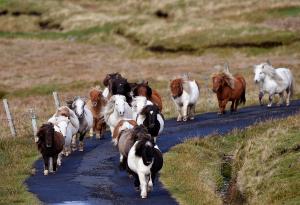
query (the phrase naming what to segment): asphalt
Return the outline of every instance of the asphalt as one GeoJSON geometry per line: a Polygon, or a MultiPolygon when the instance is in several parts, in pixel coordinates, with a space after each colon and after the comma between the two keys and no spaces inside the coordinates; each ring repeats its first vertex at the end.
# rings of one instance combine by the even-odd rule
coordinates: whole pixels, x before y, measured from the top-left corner
{"type": "MultiPolygon", "coordinates": [[[[63,163],[55,175],[43,176],[43,164],[42,160],[38,160],[34,165],[36,169],[36,174],[28,178],[25,182],[30,192],[34,193],[44,204],[93,204],[98,205],[123,204],[129,205],[133,204],[146,205],[168,205],[179,204],[171,196],[169,192],[164,188],[158,178],[154,184],[154,190],[150,194],[147,199],[140,199],[139,193],[135,191],[133,184],[133,179],[129,178],[126,172],[120,171],[118,165],[119,157],[117,149],[112,145],[111,141],[110,134],[106,133],[104,139],[98,140],[89,138],[85,140],[85,152],[80,152],[76,151],[70,156],[63,159],[63,163]]],[[[233,114],[230,113],[220,116],[214,112],[197,115],[194,121],[184,122],[178,122],[174,119],[166,120],[164,132],[158,138],[157,144],[163,152],[167,152],[172,146],[182,142],[186,139],[194,137],[203,137],[213,134],[225,134],[235,129],[242,129],[259,122],[271,119],[284,118],[288,116],[293,115],[300,111],[300,100],[293,101],[289,107],[284,106],[268,108],[265,106],[252,106],[239,109],[237,113],[233,114]]]]}

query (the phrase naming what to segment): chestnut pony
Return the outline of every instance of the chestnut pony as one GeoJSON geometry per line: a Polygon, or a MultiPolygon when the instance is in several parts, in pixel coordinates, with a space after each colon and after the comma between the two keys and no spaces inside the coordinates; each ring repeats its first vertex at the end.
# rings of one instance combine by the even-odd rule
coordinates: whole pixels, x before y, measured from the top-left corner
{"type": "Polygon", "coordinates": [[[219,105],[220,113],[218,114],[224,114],[225,112],[226,104],[230,101],[232,102],[231,107],[231,112],[236,112],[237,110],[238,105],[241,103],[245,104],[246,100],[245,96],[246,90],[246,82],[243,76],[242,76],[238,74],[233,76],[229,71],[227,66],[227,68],[223,71],[212,74],[212,78],[213,83],[213,87],[212,91],[216,93],[219,105]]]}
{"type": "Polygon", "coordinates": [[[99,139],[103,136],[106,129],[106,123],[105,123],[103,114],[104,108],[107,102],[106,101],[102,94],[102,92],[99,87],[95,87],[91,89],[89,93],[90,98],[87,103],[88,108],[91,110],[93,117],[93,125],[91,131],[90,129],[90,134],[91,138],[95,133],[97,139],[98,137],[99,139]]]}
{"type": "Polygon", "coordinates": [[[151,101],[151,102],[159,108],[160,112],[162,111],[162,101],[161,97],[156,90],[154,90],[149,86],[147,81],[145,82],[143,81],[142,83],[138,83],[134,85],[132,91],[133,91],[133,95],[134,97],[139,96],[143,96],[147,98],[147,100],[151,101]]]}

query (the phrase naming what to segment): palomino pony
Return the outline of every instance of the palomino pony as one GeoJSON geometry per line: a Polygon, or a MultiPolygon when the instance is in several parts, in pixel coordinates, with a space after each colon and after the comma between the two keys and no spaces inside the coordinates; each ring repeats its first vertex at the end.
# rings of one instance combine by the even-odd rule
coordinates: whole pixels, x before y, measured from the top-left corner
{"type": "Polygon", "coordinates": [[[132,92],[134,97],[139,96],[143,96],[145,97],[159,108],[160,112],[162,111],[162,101],[161,97],[156,90],[150,88],[149,84],[148,86],[148,81],[144,82],[144,81],[141,83],[139,83],[131,86],[133,86],[132,92]]]}
{"type": "Polygon", "coordinates": [[[156,175],[163,166],[163,157],[161,152],[157,146],[153,142],[151,139],[144,137],[145,138],[138,139],[131,148],[128,154],[128,161],[127,159],[128,166],[135,179],[134,184],[136,188],[140,188],[140,194],[141,198],[147,198],[147,192],[152,191],[153,187],[153,183],[156,175]]]}
{"type": "Polygon", "coordinates": [[[179,114],[177,118],[177,121],[187,121],[188,119],[192,120],[194,119],[195,111],[196,104],[200,94],[200,92],[198,84],[195,80],[191,80],[186,76],[184,77],[175,79],[171,81],[170,86],[171,93],[173,102],[175,103],[177,110],[179,114]]]}
{"type": "MultiPolygon", "coordinates": [[[[93,124],[93,117],[92,113],[86,105],[85,101],[80,97],[76,96],[73,101],[68,101],[67,103],[70,109],[74,111],[79,121],[79,127],[78,131],[79,135],[79,151],[83,151],[84,147],[83,139],[87,132],[92,128],[93,124]]],[[[74,139],[73,137],[73,145],[75,142],[75,148],[76,146],[76,138],[74,139]]]]}
{"type": "MultiPolygon", "coordinates": [[[[68,156],[71,152],[71,144],[73,136],[77,134],[79,127],[79,121],[77,117],[73,111],[66,106],[61,106],[56,112],[48,121],[49,122],[53,123],[55,128],[57,128],[58,131],[62,133],[65,138],[65,143],[63,152],[65,156],[68,156]]],[[[59,156],[58,165],[62,164],[61,163],[61,156],[59,156]]]]}
{"type": "Polygon", "coordinates": [[[138,115],[140,114],[143,108],[147,105],[153,105],[153,103],[151,101],[147,100],[147,98],[143,96],[136,96],[135,98],[134,96],[132,103],[133,119],[135,119],[136,120],[138,115]]]}
{"type": "Polygon", "coordinates": [[[93,117],[93,126],[91,130],[90,131],[90,135],[91,137],[95,135],[97,136],[95,137],[100,139],[103,136],[106,129],[106,123],[105,123],[103,114],[105,105],[106,105],[106,101],[102,94],[102,92],[99,87],[95,87],[91,89],[89,93],[90,98],[87,103],[87,107],[89,108],[92,113],[93,117]]]}
{"type": "Polygon", "coordinates": [[[163,131],[164,125],[164,118],[163,116],[156,105],[146,105],[138,115],[136,120],[138,125],[144,125],[147,129],[149,133],[154,138],[154,142],[156,142],[156,139],[159,134],[163,131]]]}
{"type": "Polygon", "coordinates": [[[269,93],[269,102],[268,107],[271,107],[272,105],[273,96],[278,93],[282,101],[278,103],[280,104],[278,105],[283,104],[284,100],[284,92],[288,93],[287,94],[286,102],[286,106],[289,106],[290,102],[290,98],[292,97],[294,88],[294,81],[293,76],[290,70],[286,68],[280,68],[274,69],[270,62],[264,63],[257,65],[254,66],[254,71],[255,75],[254,79],[255,83],[259,84],[259,90],[260,88],[259,97],[259,101],[262,106],[262,99],[264,95],[265,92],[269,93]]]}
{"type": "Polygon", "coordinates": [[[46,123],[41,126],[37,134],[38,139],[37,143],[38,149],[42,155],[43,156],[44,164],[44,175],[48,175],[49,171],[49,161],[51,164],[51,160],[53,163],[53,171],[56,172],[57,168],[58,155],[62,152],[64,145],[64,139],[63,134],[55,130],[54,125],[51,123],[46,123]]]}
{"type": "Polygon", "coordinates": [[[131,104],[132,98],[130,94],[131,90],[131,87],[126,78],[124,78],[118,73],[111,73],[113,74],[108,74],[104,80],[103,81],[104,85],[108,87],[109,93],[107,96],[107,98],[108,98],[113,95],[124,95],[128,104],[131,104]]]}
{"type": "Polygon", "coordinates": [[[230,101],[232,102],[231,107],[231,112],[236,112],[237,110],[238,105],[241,103],[245,104],[246,100],[245,96],[246,90],[246,82],[243,76],[237,74],[237,75],[233,76],[229,71],[228,67],[226,67],[224,71],[218,72],[213,74],[212,77],[213,84],[213,88],[212,90],[216,93],[219,105],[220,113],[218,114],[224,114],[227,103],[230,101]]]}
{"type": "Polygon", "coordinates": [[[122,95],[115,95],[111,96],[106,106],[105,105],[104,116],[105,123],[110,127],[111,133],[112,136],[114,132],[114,129],[120,120],[125,119],[132,119],[132,112],[131,108],[127,102],[126,101],[126,97],[122,95]]]}

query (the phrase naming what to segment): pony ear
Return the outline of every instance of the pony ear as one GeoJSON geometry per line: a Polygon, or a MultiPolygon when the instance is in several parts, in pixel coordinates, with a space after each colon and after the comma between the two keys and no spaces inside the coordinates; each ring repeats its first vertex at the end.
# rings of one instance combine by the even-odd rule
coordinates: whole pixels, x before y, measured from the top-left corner
{"type": "Polygon", "coordinates": [[[147,111],[146,108],[149,106],[145,106],[140,113],[141,115],[145,115],[147,111]]]}
{"type": "Polygon", "coordinates": [[[267,59],[266,63],[271,66],[271,63],[269,59],[267,59]]]}

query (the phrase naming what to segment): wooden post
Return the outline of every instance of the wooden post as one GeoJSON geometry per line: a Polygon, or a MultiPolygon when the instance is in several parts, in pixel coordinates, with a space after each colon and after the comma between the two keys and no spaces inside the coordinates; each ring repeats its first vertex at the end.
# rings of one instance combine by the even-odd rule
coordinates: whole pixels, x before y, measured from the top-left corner
{"type": "Polygon", "coordinates": [[[3,99],[4,108],[6,113],[7,118],[9,125],[11,133],[13,137],[16,137],[16,132],[12,116],[10,112],[8,103],[7,99],[3,99]]]}
{"type": "Polygon", "coordinates": [[[33,108],[31,108],[30,107],[29,112],[31,115],[31,120],[32,124],[33,134],[35,141],[36,142],[38,142],[37,131],[37,125],[36,116],[33,108]]]}
{"type": "Polygon", "coordinates": [[[58,94],[57,92],[53,92],[53,95],[55,103],[56,109],[58,109],[60,107],[60,103],[59,99],[58,94]]]}

